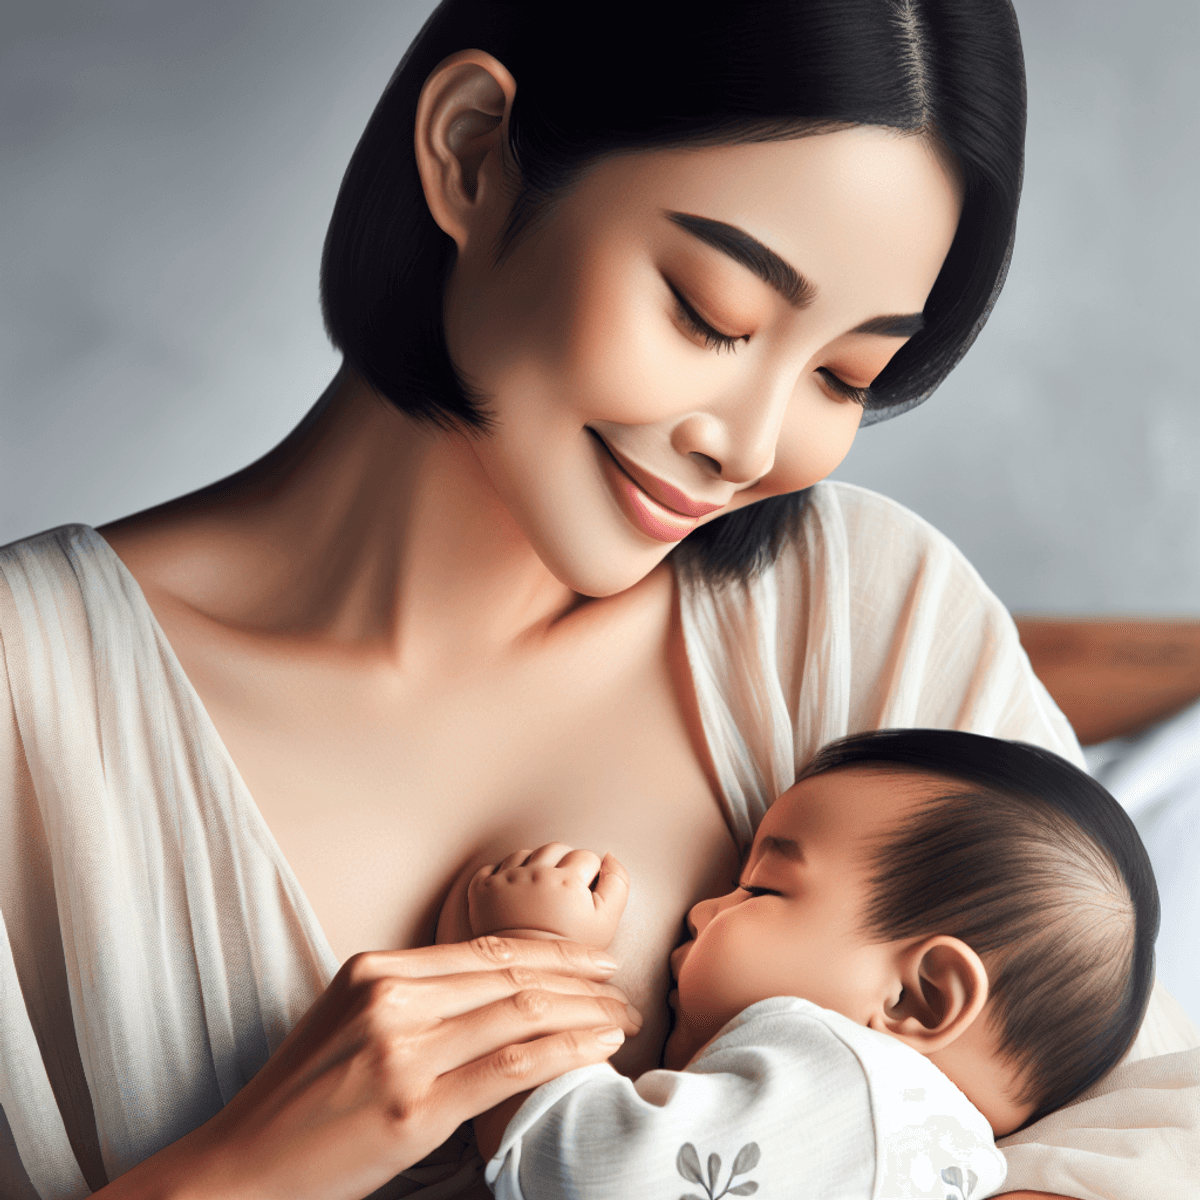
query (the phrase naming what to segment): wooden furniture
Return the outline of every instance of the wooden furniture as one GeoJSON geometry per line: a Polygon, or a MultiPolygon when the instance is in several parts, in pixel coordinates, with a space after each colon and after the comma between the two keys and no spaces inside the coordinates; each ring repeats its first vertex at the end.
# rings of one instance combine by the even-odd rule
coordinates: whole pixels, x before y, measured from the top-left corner
{"type": "Polygon", "coordinates": [[[1086,745],[1137,732],[1179,710],[1200,695],[1200,620],[1165,620],[1130,618],[1072,618],[1032,616],[1015,617],[1023,645],[1037,674],[1075,728],[1080,741],[1086,745]]]}

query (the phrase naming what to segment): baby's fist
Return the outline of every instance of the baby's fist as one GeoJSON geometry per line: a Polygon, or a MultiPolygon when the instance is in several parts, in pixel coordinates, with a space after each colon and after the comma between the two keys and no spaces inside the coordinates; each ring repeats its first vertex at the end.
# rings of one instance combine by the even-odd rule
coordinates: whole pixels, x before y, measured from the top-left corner
{"type": "Polygon", "coordinates": [[[468,905],[471,930],[475,936],[503,933],[512,936],[557,936],[604,950],[610,944],[627,900],[630,879],[624,867],[609,853],[602,860],[590,851],[573,849],[561,843],[550,843],[534,851],[518,850],[497,864],[489,864],[476,873],[468,886],[468,905]]]}

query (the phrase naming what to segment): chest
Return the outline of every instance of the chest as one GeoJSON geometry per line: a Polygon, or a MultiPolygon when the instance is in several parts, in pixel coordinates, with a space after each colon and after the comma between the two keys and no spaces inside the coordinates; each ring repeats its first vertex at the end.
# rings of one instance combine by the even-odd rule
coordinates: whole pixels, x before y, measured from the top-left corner
{"type": "Polygon", "coordinates": [[[361,950],[399,948],[430,942],[453,881],[466,869],[551,840],[616,854],[634,879],[630,902],[612,950],[622,964],[619,982],[649,1018],[642,1036],[623,1051],[640,1069],[653,1065],[666,1028],[667,955],[680,938],[684,913],[698,899],[727,889],[737,858],[707,762],[680,635],[666,610],[655,619],[601,621],[534,653],[457,658],[411,674],[305,654],[215,653],[175,630],[176,649],[244,781],[306,895],[339,961],[361,950]]]}

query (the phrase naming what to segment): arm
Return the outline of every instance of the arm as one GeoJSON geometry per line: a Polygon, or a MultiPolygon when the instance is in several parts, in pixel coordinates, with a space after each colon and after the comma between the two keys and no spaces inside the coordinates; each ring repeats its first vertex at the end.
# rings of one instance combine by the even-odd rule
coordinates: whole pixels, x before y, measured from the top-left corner
{"type": "MultiPolygon", "coordinates": [[[[476,873],[468,888],[468,909],[471,931],[475,936],[492,935],[540,940],[568,939],[603,951],[609,946],[628,898],[629,878],[625,868],[611,854],[599,859],[595,854],[553,842],[533,852],[518,850],[497,864],[487,864],[476,873]]],[[[507,1126],[530,1093],[523,1090],[474,1119],[476,1140],[485,1159],[493,1157],[507,1126]]]]}

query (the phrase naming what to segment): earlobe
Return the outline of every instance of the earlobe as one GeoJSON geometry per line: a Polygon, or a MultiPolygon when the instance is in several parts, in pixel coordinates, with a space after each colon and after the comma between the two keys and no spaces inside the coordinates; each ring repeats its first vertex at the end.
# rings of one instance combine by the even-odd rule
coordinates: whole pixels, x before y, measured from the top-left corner
{"type": "Polygon", "coordinates": [[[900,951],[897,976],[901,986],[894,997],[886,1000],[868,1022],[871,1027],[898,1038],[923,1054],[932,1054],[952,1044],[974,1023],[986,1004],[989,988],[987,971],[978,955],[960,939],[937,935],[900,951]]]}
{"type": "Polygon", "coordinates": [[[463,50],[443,60],[428,77],[419,98],[414,131],[414,151],[425,197],[436,224],[456,242],[460,254],[493,205],[503,201],[507,124],[517,86],[509,71],[493,56],[481,50],[463,50]]]}

